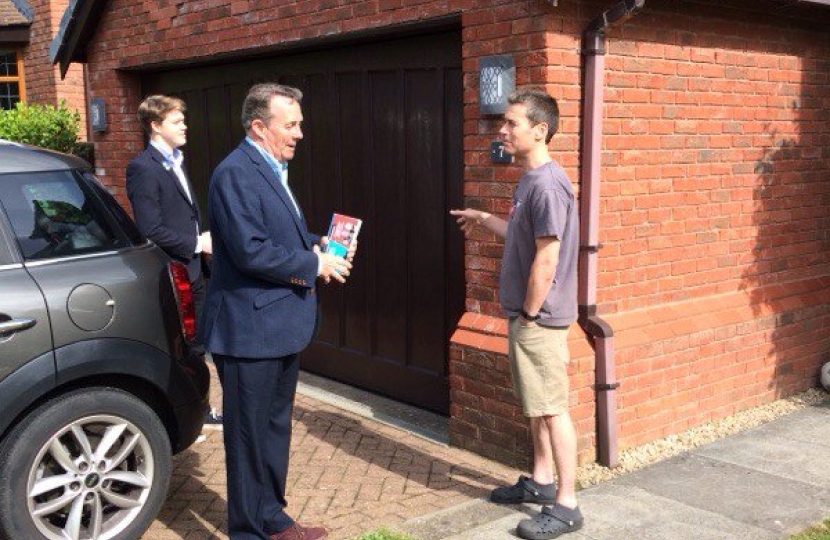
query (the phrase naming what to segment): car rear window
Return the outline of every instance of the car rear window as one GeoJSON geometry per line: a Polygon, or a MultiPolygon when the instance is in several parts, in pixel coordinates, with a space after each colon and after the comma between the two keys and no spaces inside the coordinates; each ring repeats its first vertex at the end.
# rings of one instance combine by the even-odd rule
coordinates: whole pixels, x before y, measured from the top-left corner
{"type": "Polygon", "coordinates": [[[131,245],[129,237],[120,230],[111,214],[106,210],[103,202],[91,186],[76,171],[53,171],[33,173],[0,175],[0,201],[10,221],[22,255],[28,261],[93,253],[118,249],[131,245]]]}

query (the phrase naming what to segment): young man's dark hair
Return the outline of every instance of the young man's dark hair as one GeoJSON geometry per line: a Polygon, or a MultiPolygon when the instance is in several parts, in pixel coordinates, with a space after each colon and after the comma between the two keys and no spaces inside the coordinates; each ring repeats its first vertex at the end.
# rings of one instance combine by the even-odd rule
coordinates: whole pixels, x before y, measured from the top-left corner
{"type": "Polygon", "coordinates": [[[545,142],[547,145],[558,130],[559,116],[559,108],[556,100],[545,92],[537,89],[525,89],[514,91],[508,98],[509,105],[521,104],[526,107],[526,117],[535,125],[545,122],[548,126],[548,130],[545,142]]]}
{"type": "Polygon", "coordinates": [[[143,129],[147,135],[152,135],[152,130],[151,123],[162,123],[168,114],[172,111],[177,110],[183,113],[186,113],[186,106],[183,100],[175,97],[160,95],[153,95],[148,97],[140,104],[137,115],[143,129]]]}

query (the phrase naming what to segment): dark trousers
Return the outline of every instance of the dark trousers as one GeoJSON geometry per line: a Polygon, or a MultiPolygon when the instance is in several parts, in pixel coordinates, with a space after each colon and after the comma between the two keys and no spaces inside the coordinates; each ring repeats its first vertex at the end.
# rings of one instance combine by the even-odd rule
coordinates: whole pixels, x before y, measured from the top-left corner
{"type": "Polygon", "coordinates": [[[286,513],[285,487],[288,467],[293,407],[299,369],[298,355],[267,359],[247,359],[213,354],[223,391],[223,416],[228,498],[228,532],[231,540],[269,540],[269,536],[292,525],[293,521],[286,513]]]}

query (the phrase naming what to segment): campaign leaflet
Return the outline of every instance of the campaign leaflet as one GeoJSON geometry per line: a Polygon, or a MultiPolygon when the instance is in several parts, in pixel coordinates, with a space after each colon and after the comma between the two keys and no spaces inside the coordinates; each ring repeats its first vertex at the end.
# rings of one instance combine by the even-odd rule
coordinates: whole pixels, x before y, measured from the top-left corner
{"type": "Polygon", "coordinates": [[[332,218],[328,233],[328,244],[325,251],[332,254],[345,258],[352,243],[356,240],[362,224],[362,220],[352,217],[335,213],[332,218]]]}

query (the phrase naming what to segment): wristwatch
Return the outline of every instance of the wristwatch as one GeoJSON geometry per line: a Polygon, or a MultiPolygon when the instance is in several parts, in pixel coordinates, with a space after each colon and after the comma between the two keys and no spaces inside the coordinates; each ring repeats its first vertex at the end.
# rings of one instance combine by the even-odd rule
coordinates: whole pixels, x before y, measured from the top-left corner
{"type": "Polygon", "coordinates": [[[520,315],[526,320],[532,322],[534,322],[540,319],[540,314],[535,314],[537,315],[531,316],[523,309],[520,310],[520,315]]]}

